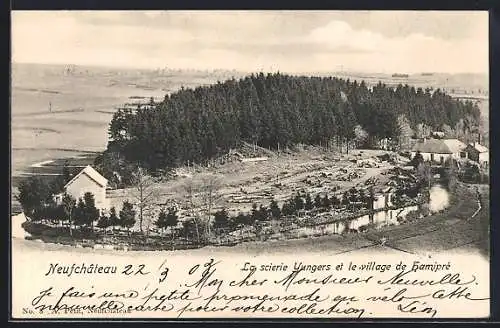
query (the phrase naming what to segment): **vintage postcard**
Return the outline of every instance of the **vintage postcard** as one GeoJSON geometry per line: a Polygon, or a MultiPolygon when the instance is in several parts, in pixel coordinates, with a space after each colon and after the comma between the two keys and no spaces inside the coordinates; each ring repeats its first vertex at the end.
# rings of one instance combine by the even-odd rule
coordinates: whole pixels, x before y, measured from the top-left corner
{"type": "Polygon", "coordinates": [[[13,11],[12,16],[11,196],[12,319],[78,319],[301,318],[356,319],[387,318],[422,319],[457,318],[486,318],[490,317],[489,88],[488,12],[475,11],[122,11],[13,11]]]}

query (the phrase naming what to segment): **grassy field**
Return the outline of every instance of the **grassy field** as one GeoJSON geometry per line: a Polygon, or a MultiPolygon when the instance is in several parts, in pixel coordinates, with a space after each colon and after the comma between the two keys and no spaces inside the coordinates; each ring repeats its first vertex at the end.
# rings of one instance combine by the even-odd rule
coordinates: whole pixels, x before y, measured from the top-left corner
{"type": "Polygon", "coordinates": [[[194,72],[172,72],[161,75],[152,71],[110,69],[95,67],[78,67],[72,74],[65,74],[64,66],[49,65],[14,64],[12,70],[11,127],[12,167],[13,175],[17,175],[32,165],[45,160],[71,157],[79,154],[83,151],[103,151],[108,143],[107,128],[113,114],[118,107],[126,103],[149,101],[150,97],[160,101],[167,93],[178,90],[181,86],[193,87],[229,78],[235,73],[225,72],[214,73],[194,72]]]}

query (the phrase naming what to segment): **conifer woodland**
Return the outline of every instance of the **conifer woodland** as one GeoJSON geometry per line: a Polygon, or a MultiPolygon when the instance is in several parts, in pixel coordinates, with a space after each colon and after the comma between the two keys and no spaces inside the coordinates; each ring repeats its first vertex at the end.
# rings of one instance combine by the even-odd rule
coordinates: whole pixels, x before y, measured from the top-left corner
{"type": "Polygon", "coordinates": [[[349,145],[361,135],[369,147],[382,139],[398,139],[406,130],[415,131],[422,125],[437,130],[444,126],[453,127],[459,126],[470,128],[479,124],[481,110],[474,104],[454,99],[440,90],[415,88],[407,85],[390,86],[380,83],[370,88],[365,83],[329,77],[292,76],[276,73],[267,75],[260,73],[237,80],[233,79],[212,85],[180,90],[165,97],[162,102],[131,108],[122,108],[115,113],[109,127],[110,140],[107,149],[95,162],[108,178],[113,171],[124,170],[132,163],[145,168],[152,172],[193,162],[200,163],[223,154],[245,142],[271,149],[281,149],[298,144],[345,147],[348,151],[349,145]]]}

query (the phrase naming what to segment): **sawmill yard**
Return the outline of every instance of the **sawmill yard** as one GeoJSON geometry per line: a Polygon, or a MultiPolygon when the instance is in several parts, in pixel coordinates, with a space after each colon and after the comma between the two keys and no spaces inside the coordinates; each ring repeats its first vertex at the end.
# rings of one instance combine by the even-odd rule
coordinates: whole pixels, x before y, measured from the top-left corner
{"type": "MultiPolygon", "coordinates": [[[[236,160],[210,168],[186,168],[178,169],[176,175],[165,182],[158,182],[155,187],[159,192],[157,211],[162,206],[177,204],[182,208],[186,200],[185,186],[189,181],[202,183],[203,176],[216,175],[223,177],[217,191],[218,196],[213,209],[227,208],[233,216],[241,212],[250,211],[253,203],[267,205],[274,198],[281,205],[285,199],[298,192],[305,191],[312,195],[326,193],[330,195],[343,192],[351,188],[366,189],[372,185],[376,191],[386,189],[394,175],[393,167],[405,165],[405,158],[390,152],[379,150],[353,150],[346,154],[336,154],[313,147],[306,147],[292,152],[279,154],[262,151],[261,155],[266,155],[268,159],[254,162],[247,162],[236,160]],[[379,156],[387,158],[386,153],[391,155],[390,161],[379,160],[379,156]]],[[[223,252],[262,254],[273,248],[277,252],[288,252],[299,249],[304,252],[318,252],[345,253],[365,251],[400,252],[412,254],[422,254],[460,252],[478,252],[484,256],[489,256],[489,185],[474,185],[459,183],[454,191],[450,192],[449,206],[445,209],[416,220],[408,220],[402,225],[387,225],[381,228],[369,230],[363,233],[319,236],[302,239],[247,242],[231,247],[221,247],[223,252]],[[387,241],[382,247],[379,241],[385,237],[387,241]]],[[[119,206],[124,199],[133,199],[134,189],[109,190],[109,196],[114,206],[119,206]]],[[[153,210],[149,217],[154,220],[157,213],[153,210]]]]}
{"type": "MultiPolygon", "coordinates": [[[[382,161],[378,157],[390,152],[379,150],[352,150],[346,155],[310,146],[300,146],[292,150],[279,153],[260,148],[253,150],[249,144],[234,155],[224,157],[225,164],[216,163],[211,167],[183,167],[175,170],[168,180],[156,183],[152,188],[157,191],[156,209],[150,216],[154,219],[161,206],[169,206],[176,205],[182,209],[186,203],[186,185],[202,188],[207,176],[215,180],[215,198],[213,211],[224,208],[230,213],[236,215],[240,212],[249,212],[254,204],[268,206],[273,198],[281,205],[283,201],[300,192],[308,192],[314,199],[314,195],[327,193],[331,195],[343,192],[351,188],[367,188],[369,184],[381,189],[388,186],[388,176],[382,174],[395,166],[394,162],[382,161]]],[[[132,200],[136,192],[133,188],[109,190],[108,197],[112,204],[118,208],[124,200],[132,200]]],[[[404,164],[408,159],[392,153],[399,164],[404,164]]],[[[196,200],[202,202],[202,197],[194,194],[196,200]]]]}

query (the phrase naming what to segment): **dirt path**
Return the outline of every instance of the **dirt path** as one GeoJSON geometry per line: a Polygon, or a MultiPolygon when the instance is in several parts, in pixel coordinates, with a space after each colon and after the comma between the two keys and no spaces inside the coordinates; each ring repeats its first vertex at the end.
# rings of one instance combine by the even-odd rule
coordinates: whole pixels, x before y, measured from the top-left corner
{"type": "Polygon", "coordinates": [[[477,209],[473,214],[468,220],[470,220],[474,219],[481,210],[482,209],[481,200],[481,195],[478,188],[476,186],[477,200],[477,209]]]}

